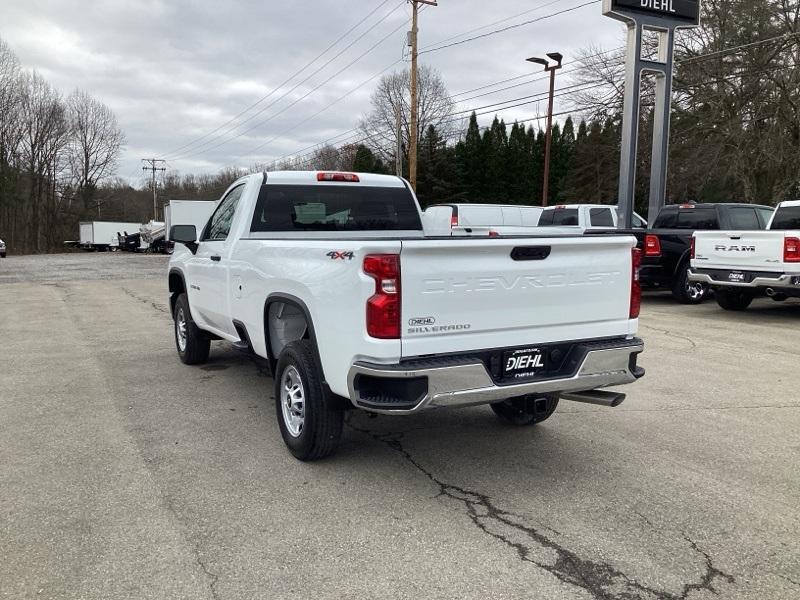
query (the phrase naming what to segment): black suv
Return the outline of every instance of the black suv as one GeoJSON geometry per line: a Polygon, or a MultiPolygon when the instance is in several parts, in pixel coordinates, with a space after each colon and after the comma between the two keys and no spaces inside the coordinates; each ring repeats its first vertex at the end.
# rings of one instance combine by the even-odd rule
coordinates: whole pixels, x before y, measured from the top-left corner
{"type": "Polygon", "coordinates": [[[665,206],[660,212],[652,229],[637,233],[644,256],[640,276],[643,287],[669,288],[677,301],[688,304],[698,304],[708,296],[708,288],[706,284],[688,281],[688,273],[693,233],[699,230],[762,230],[766,228],[774,209],[768,206],[748,204],[683,204],[665,206]]]}

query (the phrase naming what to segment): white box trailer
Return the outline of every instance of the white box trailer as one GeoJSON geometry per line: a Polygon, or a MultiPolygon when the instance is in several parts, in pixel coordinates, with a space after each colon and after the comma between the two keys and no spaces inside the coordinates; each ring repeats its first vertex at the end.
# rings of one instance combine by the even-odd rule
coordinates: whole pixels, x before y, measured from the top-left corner
{"type": "Polygon", "coordinates": [[[212,214],[217,202],[209,201],[171,200],[164,206],[165,228],[166,240],[170,240],[170,230],[173,224],[178,225],[195,225],[198,235],[200,235],[212,214]]]}
{"type": "Polygon", "coordinates": [[[142,223],[124,222],[112,222],[94,221],[92,222],[83,222],[79,223],[79,245],[87,249],[106,249],[118,247],[118,233],[138,233],[142,223]]]}

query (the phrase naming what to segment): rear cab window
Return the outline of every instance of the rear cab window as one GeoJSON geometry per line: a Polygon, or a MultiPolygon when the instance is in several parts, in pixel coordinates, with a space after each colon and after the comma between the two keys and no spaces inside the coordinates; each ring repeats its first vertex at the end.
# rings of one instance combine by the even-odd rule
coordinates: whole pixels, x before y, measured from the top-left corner
{"type": "Polygon", "coordinates": [[[590,224],[594,227],[609,227],[613,228],[614,226],[613,216],[610,208],[592,208],[590,211],[590,224]]]}
{"type": "Polygon", "coordinates": [[[267,184],[262,187],[257,200],[250,232],[358,231],[422,231],[420,215],[412,195],[406,188],[336,185],[295,185],[267,184]]]}
{"type": "Polygon", "coordinates": [[[751,207],[730,207],[728,212],[731,229],[744,231],[747,230],[758,230],[762,228],[761,224],[758,218],[755,208],[751,207]]]}
{"type": "Polygon", "coordinates": [[[548,226],[579,226],[578,208],[571,209],[563,208],[554,208],[543,211],[539,221],[539,226],[545,227],[548,226]]]}
{"type": "Polygon", "coordinates": [[[715,230],[719,228],[716,212],[715,208],[680,208],[677,213],[677,217],[674,228],[678,229],[693,230],[715,230]]]}
{"type": "Polygon", "coordinates": [[[778,208],[774,215],[774,217],[770,229],[775,230],[800,230],[800,206],[788,206],[778,208]]]}

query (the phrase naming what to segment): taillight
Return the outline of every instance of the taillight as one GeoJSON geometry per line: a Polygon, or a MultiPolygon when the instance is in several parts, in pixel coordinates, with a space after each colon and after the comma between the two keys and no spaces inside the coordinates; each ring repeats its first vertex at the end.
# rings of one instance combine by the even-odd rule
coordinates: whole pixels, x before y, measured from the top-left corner
{"type": "Polygon", "coordinates": [[[651,234],[647,234],[645,237],[644,248],[644,252],[645,256],[652,257],[661,257],[661,246],[659,236],[651,234]]]}
{"type": "Polygon", "coordinates": [[[796,263],[800,262],[800,238],[788,237],[784,241],[784,262],[791,263],[796,263]]]}
{"type": "Polygon", "coordinates": [[[358,175],[353,173],[329,172],[319,172],[317,175],[317,181],[322,182],[330,181],[339,182],[360,182],[358,175]]]}
{"type": "Polygon", "coordinates": [[[488,236],[491,237],[499,237],[500,235],[498,232],[491,230],[488,232],[488,236]]]}
{"type": "Polygon", "coordinates": [[[396,254],[377,254],[365,256],[363,264],[364,272],[375,280],[375,294],[368,299],[366,307],[366,316],[367,332],[370,337],[381,339],[400,339],[401,314],[400,287],[401,282],[400,265],[400,256],[396,254]]]}
{"type": "Polygon", "coordinates": [[[451,227],[458,227],[459,223],[459,220],[457,215],[453,215],[451,218],[451,227]]]}
{"type": "Polygon", "coordinates": [[[642,252],[637,248],[632,248],[632,270],[630,303],[629,318],[634,319],[639,317],[641,305],[641,293],[640,270],[642,262],[642,252]]]}
{"type": "Polygon", "coordinates": [[[690,259],[694,260],[696,256],[696,239],[693,235],[690,241],[690,259]]]}

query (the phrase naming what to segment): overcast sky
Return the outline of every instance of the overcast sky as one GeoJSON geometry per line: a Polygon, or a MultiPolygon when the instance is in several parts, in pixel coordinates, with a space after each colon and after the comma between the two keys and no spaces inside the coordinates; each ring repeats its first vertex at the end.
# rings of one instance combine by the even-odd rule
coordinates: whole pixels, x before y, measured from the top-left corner
{"type": "MultiPolygon", "coordinates": [[[[36,70],[65,95],[78,86],[112,107],[128,139],[118,174],[138,181],[141,157],[168,157],[170,168],[184,172],[213,172],[224,166],[246,166],[295,153],[352,129],[367,110],[375,80],[352,90],[382,71],[403,68],[402,60],[410,8],[402,0],[264,0],[256,1],[163,0],[1,0],[0,36],[10,44],[26,67],[36,70]],[[278,87],[322,53],[329,45],[377,8],[365,22],[283,88],[278,87]],[[209,137],[212,132],[271,92],[271,96],[209,137]],[[333,79],[296,104],[288,106],[334,75],[333,79]],[[342,50],[341,56],[313,74],[342,50]]],[[[572,11],[470,42],[423,54],[420,59],[440,71],[452,95],[540,69],[524,61],[528,56],[559,50],[568,62],[578,50],[592,45],[610,48],[621,45],[623,26],[602,16],[599,1],[572,11]]],[[[423,10],[420,20],[420,48],[433,47],[442,40],[457,41],[585,4],[587,0],[440,0],[438,7],[423,10]]],[[[461,95],[460,111],[546,91],[546,80],[469,100],[492,89],[461,95]]],[[[497,113],[508,121],[537,117],[546,112],[546,101],[497,113]]],[[[482,125],[491,121],[489,114],[481,119],[482,125]]]]}

